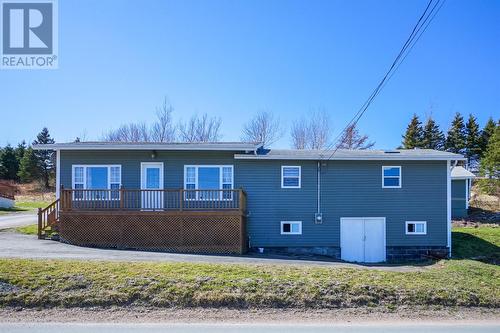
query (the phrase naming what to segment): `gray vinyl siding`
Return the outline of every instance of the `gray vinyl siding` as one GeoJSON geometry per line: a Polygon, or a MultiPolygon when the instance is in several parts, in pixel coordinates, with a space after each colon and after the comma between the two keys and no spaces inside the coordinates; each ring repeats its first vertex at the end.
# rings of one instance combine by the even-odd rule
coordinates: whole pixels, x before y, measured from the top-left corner
{"type": "Polygon", "coordinates": [[[466,195],[466,180],[462,179],[455,179],[457,180],[452,180],[451,185],[452,213],[452,217],[459,218],[467,216],[466,201],[467,200],[466,195]]]}
{"type": "Polygon", "coordinates": [[[386,217],[386,246],[443,246],[447,245],[446,162],[395,162],[385,163],[377,161],[333,161],[322,167],[321,178],[321,211],[323,215],[323,224],[314,224],[316,205],[317,163],[312,161],[296,163],[288,161],[239,161],[235,173],[248,194],[249,222],[249,233],[252,246],[340,246],[340,217],[386,217]],[[302,165],[302,189],[281,189],[280,178],[281,165],[302,165]],[[402,188],[397,189],[382,188],[382,165],[400,165],[402,169],[402,188]],[[302,221],[302,235],[280,235],[280,221],[302,221]],[[427,221],[427,235],[405,235],[405,221],[427,221]]]}
{"type": "Polygon", "coordinates": [[[76,164],[122,164],[122,187],[127,188],[140,188],[140,162],[164,162],[164,188],[183,188],[184,165],[197,164],[234,165],[234,188],[244,188],[247,194],[248,232],[251,246],[340,246],[340,217],[386,217],[387,246],[447,246],[446,161],[393,161],[386,163],[379,161],[325,161],[321,173],[321,211],[323,215],[323,224],[314,224],[317,201],[317,161],[234,160],[234,152],[175,152],[157,151],[155,160],[151,158],[151,151],[61,151],[61,184],[67,188],[71,187],[71,165],[76,164]],[[281,165],[300,165],[302,175],[300,189],[281,189],[281,165]],[[402,167],[402,189],[382,189],[382,165],[397,165],[402,167]],[[280,221],[302,221],[302,235],[280,235],[280,221]],[[427,221],[427,235],[405,235],[405,221],[427,221]]]}

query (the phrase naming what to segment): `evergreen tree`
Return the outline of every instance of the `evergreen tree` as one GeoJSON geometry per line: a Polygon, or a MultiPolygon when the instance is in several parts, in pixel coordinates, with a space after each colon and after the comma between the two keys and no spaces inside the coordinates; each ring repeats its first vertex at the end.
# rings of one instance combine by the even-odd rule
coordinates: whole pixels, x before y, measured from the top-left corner
{"type": "Polygon", "coordinates": [[[457,112],[453,120],[450,128],[447,134],[446,143],[446,150],[450,152],[461,154],[465,153],[466,139],[466,132],[465,127],[464,120],[461,114],[457,112]]]}
{"type": "Polygon", "coordinates": [[[423,129],[422,148],[431,149],[441,150],[444,148],[445,140],[445,136],[436,123],[431,117],[429,117],[423,129]]]}
{"type": "Polygon", "coordinates": [[[23,140],[22,142],[18,144],[18,145],[15,149],[15,153],[18,164],[19,164],[24,155],[24,153],[26,150],[27,146],[25,141],[23,140]]]}
{"type": "Polygon", "coordinates": [[[407,127],[405,135],[403,137],[403,143],[402,141],[403,148],[407,149],[420,148],[422,145],[423,132],[420,120],[416,114],[414,114],[412,119],[407,127]]]}
{"type": "Polygon", "coordinates": [[[466,124],[466,140],[465,155],[467,159],[468,157],[469,162],[472,166],[476,166],[479,160],[480,155],[481,151],[481,142],[480,129],[476,119],[471,113],[466,124]]]}
{"type": "Polygon", "coordinates": [[[23,157],[20,162],[18,176],[21,182],[30,182],[38,178],[38,160],[32,148],[28,147],[25,152],[23,157]]]}
{"type": "Polygon", "coordinates": [[[487,149],[490,137],[492,136],[494,132],[497,125],[493,119],[494,118],[490,117],[487,122],[485,126],[481,132],[481,143],[480,141],[481,149],[481,154],[480,152],[481,158],[485,153],[487,149]]]}
{"type": "MultiPolygon", "coordinates": [[[[42,179],[45,187],[48,188],[49,186],[49,181],[54,171],[54,152],[50,150],[38,150],[34,152],[37,159],[38,169],[38,173],[42,179]]],[[[37,139],[32,144],[51,144],[55,142],[55,140],[51,138],[48,130],[45,126],[37,136],[37,139]]]]}
{"type": "Polygon", "coordinates": [[[0,158],[1,163],[3,167],[3,178],[11,180],[17,180],[17,174],[19,166],[16,158],[15,151],[9,144],[2,150],[2,154],[0,158]]]}
{"type": "Polygon", "coordinates": [[[499,195],[500,183],[500,126],[496,126],[495,130],[493,134],[490,138],[488,146],[483,158],[481,160],[481,166],[480,170],[482,175],[487,177],[487,179],[481,179],[480,184],[481,188],[490,194],[499,195]]]}

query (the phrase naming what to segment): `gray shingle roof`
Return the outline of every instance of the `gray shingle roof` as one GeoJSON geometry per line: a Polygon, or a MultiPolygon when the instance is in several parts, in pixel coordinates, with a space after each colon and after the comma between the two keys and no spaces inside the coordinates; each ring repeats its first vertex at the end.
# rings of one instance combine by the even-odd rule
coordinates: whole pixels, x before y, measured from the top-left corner
{"type": "Polygon", "coordinates": [[[322,150],[292,150],[272,149],[265,151],[260,151],[258,155],[242,154],[235,155],[235,159],[259,159],[282,160],[369,160],[464,160],[463,155],[428,149],[415,149],[407,150],[403,149],[397,150],[356,150],[338,149],[332,157],[332,151],[322,150]]]}
{"type": "Polygon", "coordinates": [[[261,145],[256,143],[234,142],[222,142],[200,143],[163,143],[141,142],[136,143],[114,142],[74,142],[70,143],[59,143],[43,145],[34,145],[33,148],[35,149],[72,150],[193,150],[232,151],[239,152],[254,151],[261,145]]]}
{"type": "Polygon", "coordinates": [[[473,173],[465,169],[464,167],[460,166],[455,166],[457,167],[453,167],[451,173],[451,177],[452,179],[456,179],[475,178],[476,177],[473,173]]]}

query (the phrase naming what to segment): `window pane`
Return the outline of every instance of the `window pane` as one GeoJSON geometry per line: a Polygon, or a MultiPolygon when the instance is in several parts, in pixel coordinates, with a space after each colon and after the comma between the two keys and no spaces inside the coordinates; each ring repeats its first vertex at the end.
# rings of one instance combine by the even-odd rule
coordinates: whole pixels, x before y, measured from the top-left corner
{"type": "Polygon", "coordinates": [[[407,232],[410,233],[416,232],[415,231],[415,225],[416,224],[411,223],[407,224],[407,232]]]}
{"type": "Polygon", "coordinates": [[[160,187],[160,169],[158,168],[146,168],[146,188],[149,189],[159,189],[160,187]]]}
{"type": "Polygon", "coordinates": [[[300,231],[299,225],[298,223],[295,223],[291,224],[291,232],[294,233],[299,233],[300,231]]]}
{"type": "Polygon", "coordinates": [[[223,172],[223,183],[232,183],[232,168],[230,167],[224,167],[222,168],[223,172]]]}
{"type": "Polygon", "coordinates": [[[111,183],[119,183],[121,182],[120,167],[111,167],[110,169],[110,173],[111,183]]]}
{"type": "Polygon", "coordinates": [[[299,168],[297,167],[284,167],[283,170],[283,176],[286,177],[299,177],[299,168]]]}
{"type": "MultiPolygon", "coordinates": [[[[232,191],[223,191],[223,199],[232,199],[232,191]]],[[[223,189],[226,189],[231,190],[232,188],[232,184],[223,184],[223,189]]]]}
{"type": "Polygon", "coordinates": [[[111,184],[111,189],[114,191],[111,191],[111,199],[119,199],[119,192],[120,184],[116,183],[115,184],[111,184]]]}
{"type": "Polygon", "coordinates": [[[384,186],[399,186],[399,178],[384,178],[384,186]]]}
{"type": "Polygon", "coordinates": [[[299,178],[284,178],[283,180],[283,184],[285,187],[290,186],[296,187],[299,186],[299,178]]]}
{"type": "Polygon", "coordinates": [[[87,189],[107,189],[108,187],[108,168],[106,167],[88,167],[87,170],[87,189]]]}
{"type": "Polygon", "coordinates": [[[195,168],[193,167],[187,167],[186,170],[186,183],[194,183],[196,182],[195,177],[195,168]]]}
{"type": "Polygon", "coordinates": [[[400,169],[395,167],[393,168],[384,168],[384,176],[394,176],[399,177],[400,173],[400,169]]]}
{"type": "MultiPolygon", "coordinates": [[[[185,198],[188,199],[195,199],[196,197],[196,192],[194,191],[189,191],[185,192],[185,198]]],[[[195,184],[186,184],[186,189],[189,190],[194,190],[195,188],[195,184]]]]}
{"type": "Polygon", "coordinates": [[[198,189],[220,189],[220,169],[217,167],[199,167],[198,170],[198,189]]]}
{"type": "Polygon", "coordinates": [[[416,224],[415,225],[415,232],[420,233],[424,233],[424,224],[420,223],[416,224]]]}
{"type": "Polygon", "coordinates": [[[291,224],[289,223],[285,223],[282,225],[283,231],[283,233],[289,233],[291,230],[291,224]]]}
{"type": "Polygon", "coordinates": [[[84,179],[83,181],[84,176],[83,178],[84,173],[83,169],[85,169],[82,167],[75,167],[74,170],[74,182],[77,183],[83,183],[84,179]]]}

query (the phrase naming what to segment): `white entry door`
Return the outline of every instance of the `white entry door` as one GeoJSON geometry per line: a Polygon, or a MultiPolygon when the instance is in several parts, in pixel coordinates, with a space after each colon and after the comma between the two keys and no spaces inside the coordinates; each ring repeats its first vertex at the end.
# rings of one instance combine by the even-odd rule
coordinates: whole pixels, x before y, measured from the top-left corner
{"type": "Polygon", "coordinates": [[[341,259],[346,261],[371,263],[382,262],[386,260],[386,246],[385,223],[385,218],[341,218],[341,259]]]}
{"type": "Polygon", "coordinates": [[[144,210],[160,210],[164,208],[164,199],[163,186],[164,182],[163,177],[163,162],[143,162],[141,165],[141,191],[141,201],[141,208],[144,210]]]}

